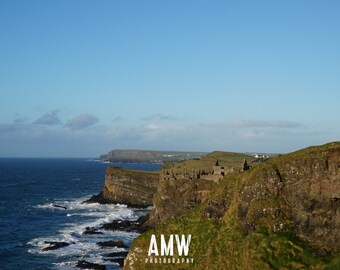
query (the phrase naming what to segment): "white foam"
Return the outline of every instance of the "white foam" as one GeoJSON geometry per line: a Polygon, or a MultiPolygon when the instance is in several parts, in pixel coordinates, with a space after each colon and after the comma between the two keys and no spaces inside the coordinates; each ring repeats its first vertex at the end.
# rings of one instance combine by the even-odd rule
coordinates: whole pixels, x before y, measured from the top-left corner
{"type": "Polygon", "coordinates": [[[115,164],[110,162],[111,161],[106,161],[95,159],[90,159],[86,161],[89,162],[96,162],[104,164],[115,164]]]}
{"type": "Polygon", "coordinates": [[[127,251],[124,248],[110,247],[103,248],[96,244],[101,241],[116,240],[123,240],[125,244],[129,245],[139,234],[134,232],[103,230],[98,228],[102,225],[119,219],[128,220],[134,220],[150,211],[150,207],[146,209],[133,209],[129,208],[125,205],[115,204],[100,204],[96,203],[86,204],[82,203],[89,198],[89,196],[73,200],[67,199],[61,199],[35,206],[48,211],[63,211],[67,217],[67,221],[54,235],[32,239],[27,243],[33,247],[27,251],[35,254],[52,254],[60,259],[66,261],[53,264],[56,269],[74,269],[77,262],[83,259],[89,262],[93,263],[114,265],[114,263],[108,262],[103,255],[112,252],[127,251]],[[71,245],[54,250],[44,251],[41,250],[51,245],[45,243],[45,241],[56,242],[65,242],[71,245]],[[87,235],[82,235],[87,227],[93,227],[103,234],[87,235]],[[54,205],[58,205],[66,208],[55,207],[54,205]]]}
{"type": "Polygon", "coordinates": [[[44,209],[49,208],[55,208],[52,203],[46,203],[48,204],[38,205],[34,207],[36,208],[40,208],[44,209]]]}
{"type": "Polygon", "coordinates": [[[55,269],[62,269],[69,270],[73,269],[72,270],[76,269],[75,266],[76,268],[77,261],[66,261],[68,262],[53,263],[55,269]]]}
{"type": "MultiPolygon", "coordinates": [[[[110,204],[88,203],[82,203],[89,199],[88,195],[87,197],[83,197],[75,200],[61,200],[61,199],[51,202],[34,206],[35,208],[48,209],[58,210],[62,211],[69,210],[87,210],[87,213],[79,213],[78,215],[86,216],[89,211],[90,212],[112,212],[117,213],[117,217],[114,218],[119,218],[118,215],[121,215],[121,218],[127,219],[128,218],[136,218],[132,215],[134,211],[126,205],[122,204],[110,204]]],[[[76,215],[78,213],[68,213],[72,215],[76,215]]]]}

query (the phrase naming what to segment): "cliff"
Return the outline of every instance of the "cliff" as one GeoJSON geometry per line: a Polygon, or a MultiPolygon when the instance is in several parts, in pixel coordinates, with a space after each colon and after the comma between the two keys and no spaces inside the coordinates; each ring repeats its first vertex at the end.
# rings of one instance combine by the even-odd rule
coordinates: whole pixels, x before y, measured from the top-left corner
{"type": "Polygon", "coordinates": [[[211,191],[216,186],[215,182],[195,177],[185,176],[181,178],[178,178],[162,170],[160,177],[158,189],[153,199],[153,208],[147,221],[141,229],[145,230],[149,229],[160,223],[185,213],[196,206],[207,198],[211,191]]]}
{"type": "Polygon", "coordinates": [[[154,196],[153,201],[153,208],[150,214],[148,221],[143,225],[142,230],[146,230],[175,217],[182,215],[206,200],[209,196],[212,190],[218,186],[218,182],[226,174],[236,171],[240,171],[243,169],[241,165],[246,158],[250,161],[255,159],[250,156],[238,153],[224,152],[215,152],[203,157],[199,160],[192,160],[177,162],[168,162],[164,164],[161,172],[157,191],[154,196]],[[217,159],[219,164],[215,167],[217,159]]]}
{"type": "MultiPolygon", "coordinates": [[[[137,238],[133,243],[126,259],[124,269],[159,269],[159,265],[146,262],[151,234],[159,236],[163,233],[168,240],[169,234],[191,234],[192,238],[188,257],[195,259],[193,263],[187,264],[163,264],[161,269],[339,269],[340,263],[340,142],[317,147],[312,147],[289,154],[271,158],[248,171],[231,173],[219,181],[207,197],[193,209],[180,217],[166,220],[163,224],[158,226],[137,238]]],[[[163,189],[163,198],[167,193],[163,189]]]]}
{"type": "Polygon", "coordinates": [[[126,204],[130,206],[144,207],[152,205],[152,199],[155,192],[156,191],[159,178],[159,172],[153,171],[140,171],[117,167],[108,167],[106,170],[104,185],[99,195],[95,195],[86,202],[113,203],[117,203],[126,204]]]}
{"type": "Polygon", "coordinates": [[[99,159],[104,161],[115,162],[133,162],[140,163],[138,162],[147,163],[160,163],[166,161],[173,161],[193,159],[199,159],[207,153],[199,152],[189,152],[167,151],[161,151],[139,150],[113,150],[105,154],[100,156],[99,159]]]}

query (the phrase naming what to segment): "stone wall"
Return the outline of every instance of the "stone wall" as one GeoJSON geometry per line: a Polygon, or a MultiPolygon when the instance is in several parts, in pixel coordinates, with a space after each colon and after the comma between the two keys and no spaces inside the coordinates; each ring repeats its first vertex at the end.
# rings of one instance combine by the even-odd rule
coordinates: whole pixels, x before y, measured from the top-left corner
{"type": "Polygon", "coordinates": [[[145,230],[154,227],[154,226],[167,220],[178,216],[185,213],[196,206],[209,197],[210,193],[217,185],[222,176],[217,174],[205,174],[198,169],[196,170],[192,170],[190,173],[185,170],[175,173],[170,170],[162,170],[160,177],[157,191],[154,196],[153,201],[153,208],[150,214],[149,220],[144,224],[143,229],[145,230]]]}

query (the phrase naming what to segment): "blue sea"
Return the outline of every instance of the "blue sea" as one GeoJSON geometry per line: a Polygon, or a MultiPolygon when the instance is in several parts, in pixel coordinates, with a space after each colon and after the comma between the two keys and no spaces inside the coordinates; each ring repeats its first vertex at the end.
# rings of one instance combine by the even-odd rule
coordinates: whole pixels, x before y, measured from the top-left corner
{"type": "MultiPolygon", "coordinates": [[[[120,269],[118,264],[107,261],[103,255],[110,252],[127,251],[123,248],[101,248],[96,243],[100,241],[115,240],[123,240],[128,246],[138,234],[133,232],[115,231],[102,231],[103,234],[93,235],[82,235],[86,227],[95,227],[119,219],[134,220],[147,213],[151,209],[142,209],[130,208],[125,205],[114,205],[82,204],[82,202],[99,193],[104,183],[105,170],[108,164],[89,159],[28,159],[14,158],[8,159],[0,158],[0,269],[80,269],[75,267],[76,263],[80,260],[106,265],[106,269],[120,269]],[[48,251],[41,251],[46,245],[45,241],[68,242],[70,246],[48,251]],[[55,207],[55,204],[67,208],[55,207]]],[[[160,170],[161,164],[122,164],[110,164],[108,165],[144,170],[160,170]]]]}

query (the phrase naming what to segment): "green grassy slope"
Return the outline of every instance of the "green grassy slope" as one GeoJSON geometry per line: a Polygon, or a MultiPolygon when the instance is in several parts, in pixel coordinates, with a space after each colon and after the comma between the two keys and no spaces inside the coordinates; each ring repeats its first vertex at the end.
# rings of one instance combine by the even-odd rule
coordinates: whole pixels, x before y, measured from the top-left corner
{"type": "MultiPolygon", "coordinates": [[[[335,155],[335,168],[340,165],[340,143],[333,143],[318,147],[312,147],[286,155],[276,157],[256,166],[250,171],[228,175],[219,184],[208,200],[186,214],[161,225],[137,238],[132,245],[124,269],[340,269],[339,243],[333,239],[339,232],[339,200],[334,200],[328,204],[329,199],[322,195],[307,194],[311,200],[319,200],[326,208],[331,207],[336,218],[332,217],[327,221],[332,223],[319,226],[316,219],[314,226],[299,222],[299,216],[292,210],[300,206],[300,198],[296,201],[290,201],[293,193],[290,188],[296,186],[303,187],[296,191],[304,195],[304,188],[309,182],[308,177],[316,177],[315,181],[327,179],[338,187],[339,179],[339,174],[328,171],[329,160],[333,161],[335,155]],[[160,235],[180,234],[192,235],[189,257],[194,259],[194,264],[155,264],[145,263],[149,246],[151,234],[160,235]],[[318,225],[324,232],[324,236],[318,238],[314,230],[318,225]]],[[[314,211],[302,206],[301,215],[314,211]]],[[[323,215],[320,208],[316,209],[323,215]]]]}
{"type": "Polygon", "coordinates": [[[211,172],[213,167],[218,159],[219,165],[227,168],[237,166],[241,166],[244,160],[247,159],[248,163],[251,163],[255,158],[251,156],[245,154],[229,152],[224,152],[216,151],[202,157],[200,160],[190,160],[175,162],[165,162],[163,167],[166,169],[171,169],[180,171],[185,169],[189,171],[193,169],[199,169],[204,170],[207,172],[211,172]]]}

